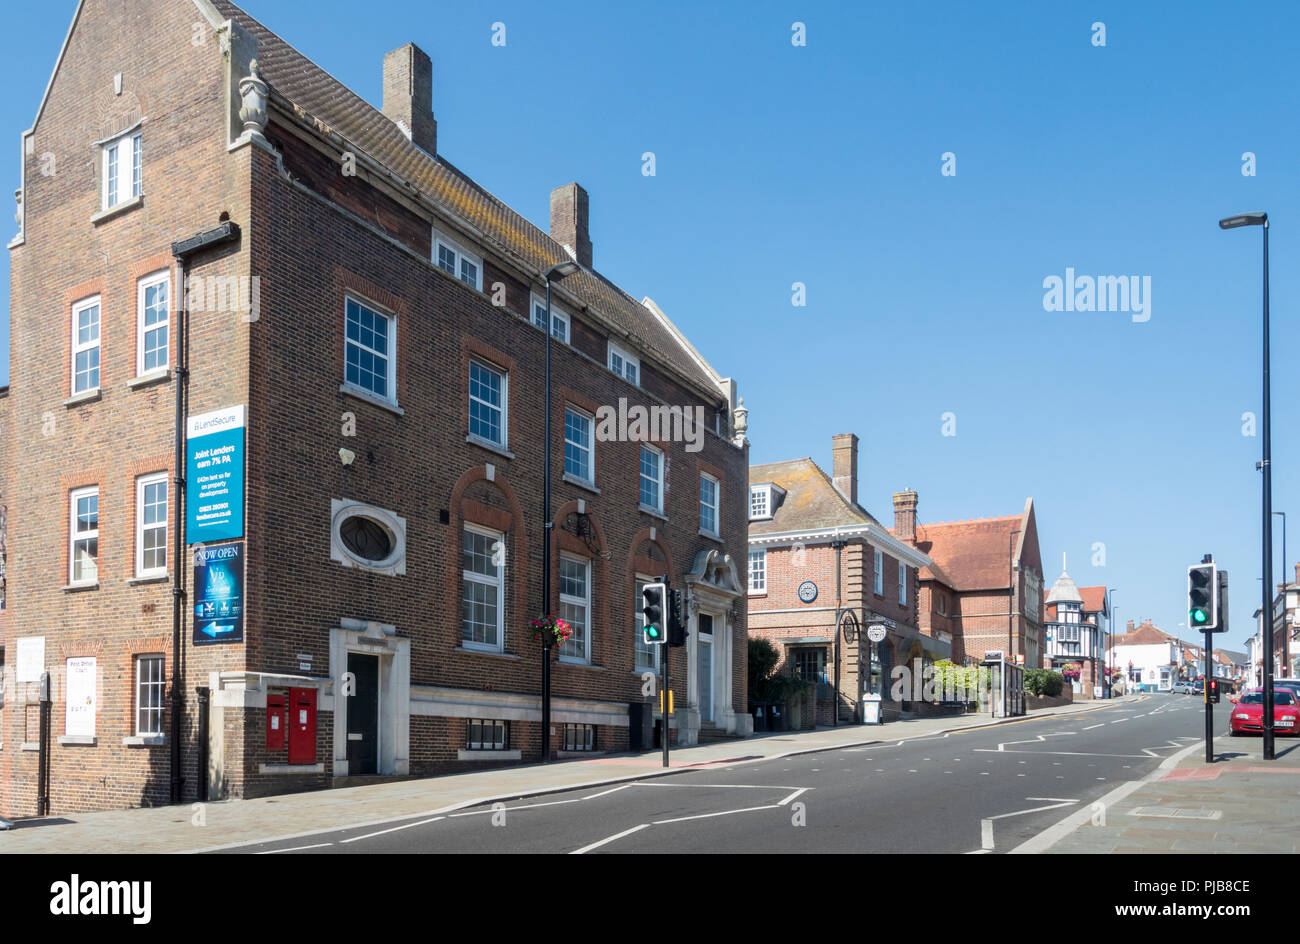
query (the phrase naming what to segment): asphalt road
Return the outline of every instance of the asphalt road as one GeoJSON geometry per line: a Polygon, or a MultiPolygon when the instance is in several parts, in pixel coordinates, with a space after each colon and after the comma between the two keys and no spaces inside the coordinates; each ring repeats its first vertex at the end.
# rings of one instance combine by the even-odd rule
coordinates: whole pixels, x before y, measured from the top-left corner
{"type": "MultiPolygon", "coordinates": [[[[240,847],[228,852],[379,853],[770,853],[775,852],[934,853],[1005,853],[1123,783],[1148,775],[1167,756],[1204,737],[1203,703],[1197,696],[1156,694],[1140,700],[1064,717],[1050,717],[908,741],[893,741],[684,773],[466,809],[443,815],[240,847]]],[[[1217,706],[1215,735],[1226,739],[1227,703],[1217,706]]]]}

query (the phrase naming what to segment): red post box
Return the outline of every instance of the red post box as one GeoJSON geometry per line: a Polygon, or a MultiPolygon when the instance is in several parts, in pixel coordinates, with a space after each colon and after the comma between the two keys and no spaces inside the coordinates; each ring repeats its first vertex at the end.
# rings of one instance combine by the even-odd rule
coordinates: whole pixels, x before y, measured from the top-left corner
{"type": "Polygon", "coordinates": [[[317,716],[317,693],[315,688],[291,688],[289,694],[288,758],[290,764],[316,764],[317,716]]]}
{"type": "Polygon", "coordinates": [[[285,750],[286,742],[286,733],[288,717],[287,710],[287,700],[285,695],[267,695],[266,729],[266,747],[268,751],[280,752],[285,750]]]}

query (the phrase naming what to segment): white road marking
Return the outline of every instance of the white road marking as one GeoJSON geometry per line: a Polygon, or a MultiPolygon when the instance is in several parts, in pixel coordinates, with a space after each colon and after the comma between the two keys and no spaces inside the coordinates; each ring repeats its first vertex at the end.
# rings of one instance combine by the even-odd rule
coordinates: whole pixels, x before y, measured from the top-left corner
{"type": "Polygon", "coordinates": [[[795,788],[791,786],[783,785],[724,784],[673,783],[654,781],[646,781],[627,785],[630,786],[655,787],[698,788],[737,789],[766,789],[773,790],[812,789],[810,788],[795,788]]]}
{"type": "MultiPolygon", "coordinates": [[[[523,804],[506,808],[510,812],[522,810],[577,803],[611,794],[627,788],[634,784],[625,784],[596,794],[581,797],[530,804],[523,804]]],[[[478,810],[449,814],[453,818],[482,815],[498,812],[493,807],[478,810]]]]}
{"type": "MultiPolygon", "coordinates": [[[[1077,799],[1062,799],[1050,803],[1049,805],[987,817],[981,820],[981,827],[982,849],[989,851],[994,850],[993,824],[995,820],[1048,810],[1070,805],[1079,802],[1077,799]]],[[[1049,798],[1030,798],[1025,798],[1031,801],[1044,800],[1049,798]]]]}
{"type": "Polygon", "coordinates": [[[263,855],[292,852],[324,847],[333,845],[332,841],[326,843],[322,843],[283,849],[267,850],[253,854],[263,855]]]}
{"type": "Polygon", "coordinates": [[[778,809],[779,805],[772,804],[761,806],[694,815],[655,821],[649,825],[661,825],[708,818],[712,818],[739,813],[771,809],[778,809]]]}
{"type": "Polygon", "coordinates": [[[444,816],[438,816],[433,818],[402,825],[356,837],[340,840],[340,844],[350,843],[394,832],[429,824],[447,818],[444,816]]]}
{"type": "Polygon", "coordinates": [[[803,793],[807,791],[810,788],[799,788],[777,803],[778,806],[784,806],[788,804],[803,793]]]}
{"type": "Polygon", "coordinates": [[[577,855],[585,853],[648,827],[651,824],[641,824],[593,843],[576,850],[569,854],[577,855]]]}
{"type": "Polygon", "coordinates": [[[1098,727],[1104,726],[1104,722],[1098,723],[1084,728],[1081,730],[1091,730],[1098,727]]]}

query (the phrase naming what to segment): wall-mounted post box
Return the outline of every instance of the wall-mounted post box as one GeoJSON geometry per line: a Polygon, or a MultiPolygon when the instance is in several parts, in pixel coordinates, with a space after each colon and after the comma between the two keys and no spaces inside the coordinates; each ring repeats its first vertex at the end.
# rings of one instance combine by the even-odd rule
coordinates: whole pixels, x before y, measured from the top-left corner
{"type": "Polygon", "coordinates": [[[268,751],[280,752],[285,750],[288,715],[287,710],[287,699],[285,695],[267,695],[266,728],[266,747],[268,751]]]}
{"type": "Polygon", "coordinates": [[[317,691],[313,688],[291,688],[289,692],[288,758],[289,764],[316,764],[317,724],[317,691]]]}

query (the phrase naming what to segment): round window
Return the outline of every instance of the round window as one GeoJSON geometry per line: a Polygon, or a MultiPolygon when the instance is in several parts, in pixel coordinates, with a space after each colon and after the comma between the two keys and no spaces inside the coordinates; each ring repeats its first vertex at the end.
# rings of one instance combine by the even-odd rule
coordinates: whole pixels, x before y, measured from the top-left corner
{"type": "Polygon", "coordinates": [[[339,528],[339,536],[346,549],[360,559],[373,562],[380,562],[388,559],[393,552],[394,540],[389,530],[372,518],[356,515],[344,519],[339,528]]]}

